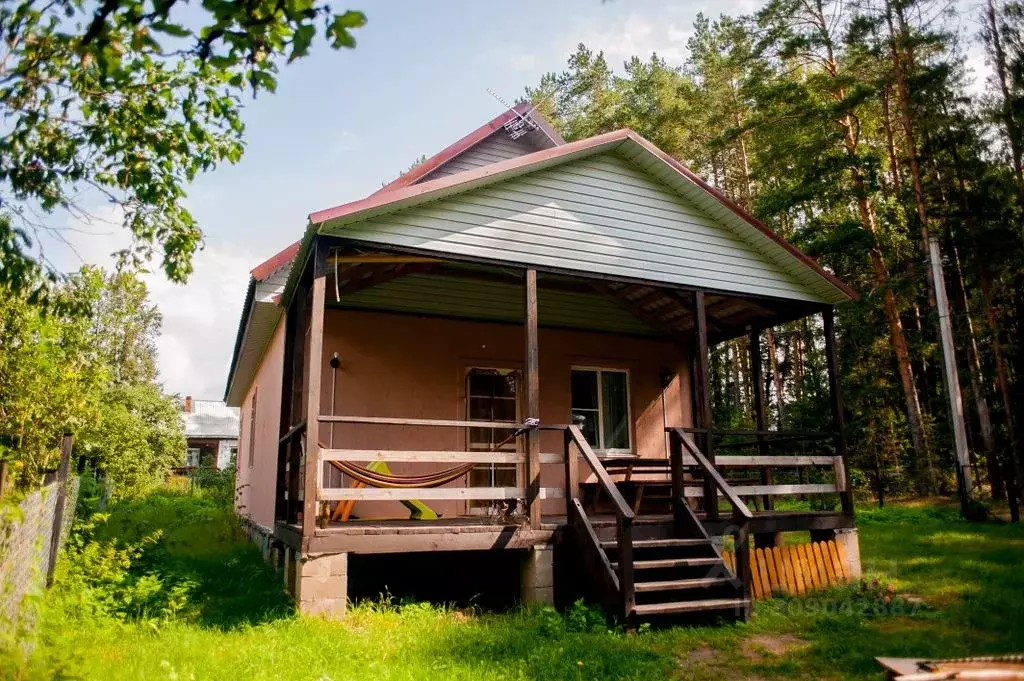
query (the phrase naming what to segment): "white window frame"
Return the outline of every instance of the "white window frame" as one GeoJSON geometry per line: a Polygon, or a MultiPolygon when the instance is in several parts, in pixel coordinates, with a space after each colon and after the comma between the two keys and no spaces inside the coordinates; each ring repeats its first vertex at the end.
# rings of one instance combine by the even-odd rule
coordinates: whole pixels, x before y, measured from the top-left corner
{"type": "MultiPolygon", "coordinates": [[[[469,417],[469,404],[472,396],[469,391],[469,376],[474,371],[492,371],[502,375],[513,375],[516,379],[516,395],[515,399],[516,415],[516,423],[521,422],[523,372],[519,369],[506,366],[494,366],[474,364],[464,366],[462,383],[465,397],[462,411],[468,421],[473,421],[469,417]]],[[[497,502],[483,501],[466,501],[467,511],[470,515],[485,515],[490,513],[497,502]]],[[[489,481],[488,486],[496,486],[495,480],[498,464],[479,464],[477,468],[487,466],[489,481]]],[[[516,487],[522,486],[524,475],[521,465],[514,465],[516,487]]],[[[469,428],[466,428],[466,451],[489,451],[485,449],[474,449],[469,428]]],[[[522,453],[522,438],[516,438],[512,443],[515,447],[514,452],[522,453]]],[[[466,486],[471,487],[472,477],[470,473],[466,477],[466,486]]]]}
{"type": "MultiPolygon", "coordinates": [[[[570,371],[593,372],[597,374],[598,421],[596,431],[600,442],[597,446],[591,445],[595,452],[613,456],[633,456],[635,451],[634,422],[632,413],[631,392],[631,373],[629,369],[603,366],[571,365],[570,371]],[[625,374],[626,380],[626,404],[629,448],[604,448],[603,415],[604,411],[601,373],[616,373],[625,374]]],[[[570,382],[570,417],[574,406],[572,402],[571,381],[570,382]]]]}
{"type": "Polygon", "coordinates": [[[197,468],[200,466],[201,458],[201,448],[197,447],[187,447],[186,452],[186,467],[192,467],[197,468]],[[194,457],[195,464],[191,463],[194,457]]]}

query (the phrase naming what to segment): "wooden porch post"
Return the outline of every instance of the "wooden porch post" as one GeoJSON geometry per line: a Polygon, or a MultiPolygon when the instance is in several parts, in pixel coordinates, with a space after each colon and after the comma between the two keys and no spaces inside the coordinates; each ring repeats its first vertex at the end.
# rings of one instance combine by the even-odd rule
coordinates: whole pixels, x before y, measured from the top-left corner
{"type": "Polygon", "coordinates": [[[844,413],[843,402],[840,384],[834,320],[834,308],[828,307],[822,312],[826,352],[828,378],[831,396],[832,419],[833,425],[835,454],[842,463],[841,472],[837,466],[837,478],[836,483],[840,490],[840,495],[843,512],[852,516],[854,512],[852,495],[848,488],[845,478],[846,462],[844,413]]]}
{"type": "MultiPolygon", "coordinates": [[[[754,328],[749,333],[749,343],[751,381],[753,385],[754,395],[753,407],[756,431],[766,431],[766,399],[762,368],[762,361],[760,343],[760,329],[754,328]]],[[[767,442],[763,435],[757,435],[758,455],[765,458],[769,453],[767,442]]],[[[772,472],[767,466],[761,469],[761,482],[765,485],[772,485],[772,472]]],[[[770,495],[764,495],[763,500],[763,506],[765,510],[773,510],[773,501],[770,495]]]]}
{"type": "Polygon", "coordinates": [[[297,293],[285,312],[285,331],[282,373],[278,455],[275,496],[275,520],[289,521],[287,488],[288,457],[291,450],[291,439],[286,441],[282,440],[294,424],[294,408],[292,402],[292,394],[295,371],[295,336],[297,305],[297,293]]]}
{"type": "MultiPolygon", "coordinates": [[[[701,448],[707,459],[713,464],[715,460],[712,432],[712,415],[710,397],[709,354],[705,300],[703,291],[699,290],[694,293],[694,310],[696,335],[695,380],[695,399],[698,428],[703,429],[701,448]]],[[[710,477],[704,476],[704,502],[707,519],[716,521],[719,517],[717,491],[710,477]]]]}
{"type": "Polygon", "coordinates": [[[313,536],[316,527],[321,468],[319,440],[319,428],[321,385],[323,366],[323,340],[325,305],[325,291],[327,268],[327,248],[314,237],[312,293],[310,312],[310,331],[308,360],[306,364],[307,373],[306,448],[303,514],[303,536],[313,536]]]}
{"type": "MultiPolygon", "coordinates": [[[[540,402],[539,383],[537,273],[533,268],[525,271],[525,377],[525,418],[539,418],[539,406],[540,402]]],[[[526,503],[531,527],[539,530],[541,525],[540,486],[540,453],[539,430],[532,428],[526,432],[526,503]]]]}

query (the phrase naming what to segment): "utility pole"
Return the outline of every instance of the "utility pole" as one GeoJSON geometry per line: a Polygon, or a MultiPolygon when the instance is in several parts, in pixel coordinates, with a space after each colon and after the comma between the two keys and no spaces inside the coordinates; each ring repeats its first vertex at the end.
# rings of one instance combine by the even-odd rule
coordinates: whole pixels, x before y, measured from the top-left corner
{"type": "Polygon", "coordinates": [[[928,240],[930,265],[932,274],[939,320],[939,330],[945,370],[945,381],[950,404],[950,415],[953,428],[955,452],[958,466],[957,470],[958,488],[962,516],[967,517],[969,501],[973,493],[973,483],[966,434],[963,405],[960,387],[950,320],[949,302],[947,297],[938,239],[932,234],[928,240]]]}

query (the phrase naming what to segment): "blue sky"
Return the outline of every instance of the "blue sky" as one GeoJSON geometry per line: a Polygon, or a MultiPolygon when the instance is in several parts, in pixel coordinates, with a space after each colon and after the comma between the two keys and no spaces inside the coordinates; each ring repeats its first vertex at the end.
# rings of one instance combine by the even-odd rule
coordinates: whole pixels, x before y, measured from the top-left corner
{"type": "MultiPolygon", "coordinates": [[[[357,49],[335,52],[319,44],[307,58],[281,70],[278,92],[245,102],[247,152],[239,165],[223,167],[198,179],[190,189],[187,203],[206,233],[206,249],[195,258],[195,271],[188,285],[175,287],[156,274],[147,278],[164,317],[164,332],[158,344],[161,377],[168,390],[203,398],[221,398],[250,269],[300,236],[310,212],[364,197],[407,168],[419,155],[434,153],[504,110],[487,92],[488,87],[511,102],[546,72],[561,70],[578,42],[603,51],[614,66],[636,53],[647,57],[653,50],[677,64],[682,58],[694,18],[701,9],[709,14],[750,12],[756,5],[750,0],[699,3],[644,0],[562,0],[503,2],[406,2],[355,2],[349,7],[367,12],[368,25],[356,32],[357,49]]],[[[95,236],[73,235],[78,256],[60,255],[54,259],[72,269],[83,261],[103,263],[120,240],[115,225],[98,221],[74,224],[95,236]]]]}

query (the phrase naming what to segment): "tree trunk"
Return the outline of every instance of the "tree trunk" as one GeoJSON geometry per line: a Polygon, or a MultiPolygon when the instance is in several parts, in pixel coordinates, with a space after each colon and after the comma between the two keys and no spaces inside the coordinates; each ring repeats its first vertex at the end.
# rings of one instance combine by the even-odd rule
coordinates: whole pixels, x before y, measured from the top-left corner
{"type": "Polygon", "coordinates": [[[1005,358],[1002,349],[1004,341],[1002,331],[996,316],[991,281],[987,268],[982,264],[979,275],[979,281],[982,294],[986,321],[991,335],[998,387],[1003,401],[1004,411],[1004,419],[1011,446],[1011,464],[1012,474],[1007,476],[1007,493],[1012,519],[1019,523],[1019,491],[1024,488],[1024,449],[1016,433],[1012,392],[1005,358]]]}
{"type": "Polygon", "coordinates": [[[994,0],[987,0],[984,14],[987,24],[988,40],[994,65],[994,74],[999,85],[1002,100],[1000,109],[1002,120],[1010,147],[1012,163],[1017,183],[1019,203],[1024,207],[1024,164],[1022,158],[1021,132],[1014,113],[1009,83],[1009,71],[995,7],[994,0]]]}

